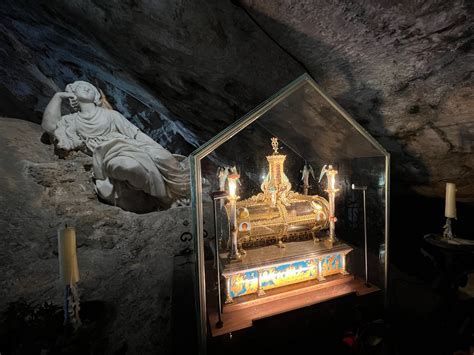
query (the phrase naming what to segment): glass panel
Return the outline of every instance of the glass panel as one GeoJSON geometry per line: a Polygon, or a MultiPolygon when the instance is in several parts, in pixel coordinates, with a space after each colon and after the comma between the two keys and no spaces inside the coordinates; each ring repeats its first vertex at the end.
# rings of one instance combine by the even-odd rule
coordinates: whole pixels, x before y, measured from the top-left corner
{"type": "Polygon", "coordinates": [[[364,190],[352,190],[352,183],[357,187],[365,187],[367,239],[367,249],[368,273],[369,281],[381,288],[384,288],[385,266],[384,252],[385,245],[385,157],[374,157],[370,158],[343,159],[338,165],[339,171],[340,192],[337,197],[336,208],[338,218],[337,227],[337,237],[355,248],[349,255],[348,266],[350,273],[365,278],[365,269],[364,250],[365,246],[364,229],[364,210],[363,201],[364,190]]]}
{"type": "Polygon", "coordinates": [[[329,101],[308,82],[306,82],[261,117],[256,123],[264,127],[272,136],[281,137],[282,142],[302,156],[307,161],[317,160],[327,162],[350,158],[384,156],[382,152],[371,144],[329,101]]]}

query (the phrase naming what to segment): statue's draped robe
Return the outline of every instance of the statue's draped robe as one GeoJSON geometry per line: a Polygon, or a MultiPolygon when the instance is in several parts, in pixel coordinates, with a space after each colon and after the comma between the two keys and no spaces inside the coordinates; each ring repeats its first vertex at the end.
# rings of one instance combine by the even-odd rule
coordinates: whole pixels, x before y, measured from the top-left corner
{"type": "Polygon", "coordinates": [[[68,150],[77,149],[84,145],[93,153],[93,171],[96,179],[103,180],[118,175],[113,172],[116,167],[112,160],[117,157],[123,157],[132,159],[139,163],[147,173],[143,182],[143,191],[152,196],[171,201],[185,197],[189,194],[189,168],[188,161],[184,156],[172,154],[150,138],[142,133],[139,129],[122,116],[119,112],[98,107],[97,111],[92,118],[86,119],[75,113],[63,116],[58,123],[54,134],[58,141],[58,147],[68,150]]]}

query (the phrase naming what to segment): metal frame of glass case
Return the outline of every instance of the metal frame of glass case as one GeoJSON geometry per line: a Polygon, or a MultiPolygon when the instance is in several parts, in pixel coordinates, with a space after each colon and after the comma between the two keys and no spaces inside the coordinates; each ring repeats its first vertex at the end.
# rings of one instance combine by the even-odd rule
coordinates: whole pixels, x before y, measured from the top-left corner
{"type": "Polygon", "coordinates": [[[195,239],[196,271],[196,289],[199,344],[201,354],[206,353],[207,329],[206,273],[205,264],[204,226],[203,222],[204,218],[202,190],[203,182],[201,161],[212,153],[219,147],[250,125],[258,120],[267,112],[284,100],[301,87],[308,84],[344,119],[380,153],[380,157],[385,159],[384,183],[383,188],[385,209],[384,214],[384,236],[385,250],[381,256],[384,262],[384,277],[385,299],[386,303],[388,280],[389,213],[390,197],[390,154],[362,127],[331,98],[325,94],[307,73],[300,77],[282,89],[270,98],[193,152],[190,157],[191,173],[191,185],[193,220],[193,235],[195,239]]]}

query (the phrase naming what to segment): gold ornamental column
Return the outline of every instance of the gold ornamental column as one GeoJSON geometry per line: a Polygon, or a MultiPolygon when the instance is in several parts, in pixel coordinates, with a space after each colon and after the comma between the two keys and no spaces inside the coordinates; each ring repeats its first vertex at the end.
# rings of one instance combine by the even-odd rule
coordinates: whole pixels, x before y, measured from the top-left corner
{"type": "Polygon", "coordinates": [[[337,219],[335,215],[335,193],[339,191],[335,186],[335,182],[336,176],[339,172],[333,168],[330,164],[326,172],[327,177],[328,181],[328,187],[325,192],[328,192],[329,206],[329,224],[330,230],[329,237],[329,241],[332,242],[336,241],[335,232],[335,223],[337,219]]]}
{"type": "Polygon", "coordinates": [[[238,198],[236,194],[237,185],[237,181],[241,176],[237,174],[230,174],[228,177],[229,194],[230,210],[229,216],[230,224],[231,241],[230,250],[227,258],[231,261],[241,261],[241,255],[238,249],[238,235],[236,209],[236,205],[238,198]]]}

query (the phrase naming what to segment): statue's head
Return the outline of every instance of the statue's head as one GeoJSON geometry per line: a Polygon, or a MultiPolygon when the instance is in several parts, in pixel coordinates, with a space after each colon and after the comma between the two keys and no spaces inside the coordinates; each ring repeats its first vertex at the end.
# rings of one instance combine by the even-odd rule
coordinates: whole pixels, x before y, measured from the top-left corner
{"type": "Polygon", "coordinates": [[[87,82],[83,81],[76,81],[67,85],[65,90],[68,92],[71,92],[75,94],[79,102],[94,102],[97,106],[101,105],[101,95],[98,89],[93,85],[87,82]]]}

